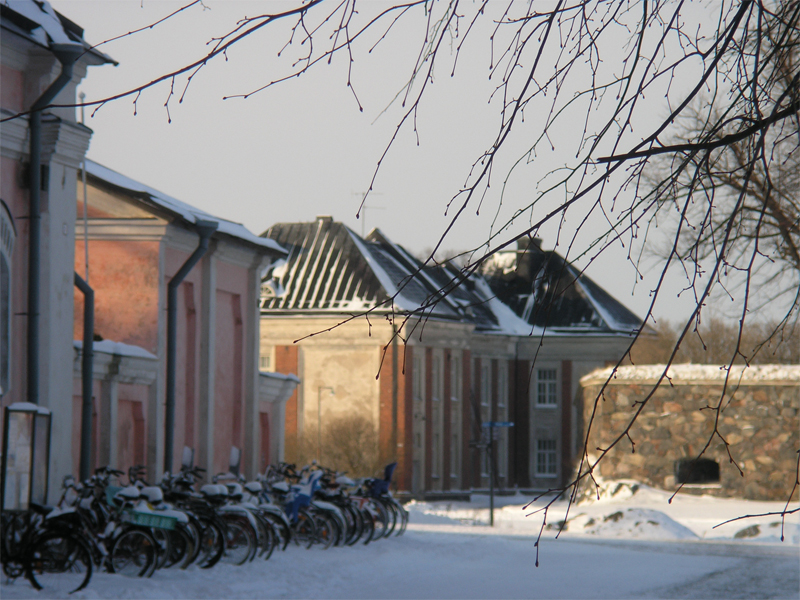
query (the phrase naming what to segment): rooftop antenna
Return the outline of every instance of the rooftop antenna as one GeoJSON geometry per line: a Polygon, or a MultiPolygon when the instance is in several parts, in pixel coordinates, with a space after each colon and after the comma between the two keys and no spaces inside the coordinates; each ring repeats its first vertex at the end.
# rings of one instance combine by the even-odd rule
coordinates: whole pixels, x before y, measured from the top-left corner
{"type": "Polygon", "coordinates": [[[378,210],[386,210],[386,207],[367,205],[363,203],[368,193],[371,195],[384,195],[380,192],[352,192],[352,195],[356,196],[360,196],[362,200],[362,204],[356,216],[357,219],[361,220],[361,237],[365,238],[366,220],[367,209],[378,210]]]}

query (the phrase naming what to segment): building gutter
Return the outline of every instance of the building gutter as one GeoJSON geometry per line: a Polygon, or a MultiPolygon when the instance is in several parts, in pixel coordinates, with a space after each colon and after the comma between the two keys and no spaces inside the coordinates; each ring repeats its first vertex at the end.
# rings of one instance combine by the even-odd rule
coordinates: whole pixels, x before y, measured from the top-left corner
{"type": "Polygon", "coordinates": [[[74,277],[74,283],[84,295],[83,335],[82,350],[82,399],[81,422],[80,455],[80,464],[79,475],[82,482],[91,476],[91,444],[92,414],[93,358],[94,310],[94,290],[75,272],[74,277]]]}
{"type": "Polygon", "coordinates": [[[41,247],[41,160],[42,145],[41,140],[41,113],[72,79],[73,64],[84,51],[82,44],[68,44],[52,44],[49,48],[62,65],[62,70],[58,77],[32,105],[30,111],[30,183],[29,228],[28,303],[27,371],[28,401],[33,404],[39,404],[40,399],[39,386],[40,381],[39,356],[39,330],[41,247]]]}
{"type": "Polygon", "coordinates": [[[196,230],[200,238],[197,248],[180,269],[169,281],[167,293],[167,358],[165,428],[164,472],[170,472],[172,468],[174,449],[175,409],[177,351],[177,297],[178,287],[196,264],[207,252],[211,237],[218,227],[218,222],[207,220],[197,220],[195,224],[196,230]]]}

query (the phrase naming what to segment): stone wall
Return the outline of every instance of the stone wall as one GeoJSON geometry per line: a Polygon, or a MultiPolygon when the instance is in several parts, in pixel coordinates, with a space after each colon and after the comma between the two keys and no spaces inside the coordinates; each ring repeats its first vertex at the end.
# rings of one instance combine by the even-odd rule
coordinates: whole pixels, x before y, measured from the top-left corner
{"type": "MultiPolygon", "coordinates": [[[[676,464],[683,459],[694,460],[710,440],[703,456],[719,464],[719,481],[684,485],[682,492],[765,500],[787,500],[797,476],[798,452],[800,445],[800,366],[769,365],[747,368],[733,367],[725,389],[725,371],[718,366],[700,365],[677,365],[670,368],[668,374],[648,400],[630,431],[630,440],[624,437],[599,465],[599,475],[609,479],[635,479],[652,486],[669,490],[676,490],[676,464]],[[712,435],[717,412],[706,407],[718,405],[721,399],[723,408],[719,416],[718,430],[728,446],[716,435],[712,435]]],[[[652,391],[664,369],[664,365],[621,367],[602,393],[597,409],[588,446],[591,454],[598,455],[597,448],[605,448],[625,430],[634,414],[652,391]]],[[[584,433],[597,397],[611,374],[611,368],[593,372],[581,379],[584,433]]]]}

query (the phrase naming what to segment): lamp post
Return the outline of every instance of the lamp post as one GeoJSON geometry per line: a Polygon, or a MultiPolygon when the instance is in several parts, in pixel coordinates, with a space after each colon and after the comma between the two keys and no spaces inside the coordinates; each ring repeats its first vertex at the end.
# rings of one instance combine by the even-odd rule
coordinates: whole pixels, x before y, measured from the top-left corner
{"type": "Polygon", "coordinates": [[[318,429],[318,447],[317,460],[321,460],[321,405],[322,391],[327,389],[330,393],[330,396],[335,396],[335,392],[333,387],[327,386],[319,386],[318,389],[318,423],[317,421],[318,429]]]}

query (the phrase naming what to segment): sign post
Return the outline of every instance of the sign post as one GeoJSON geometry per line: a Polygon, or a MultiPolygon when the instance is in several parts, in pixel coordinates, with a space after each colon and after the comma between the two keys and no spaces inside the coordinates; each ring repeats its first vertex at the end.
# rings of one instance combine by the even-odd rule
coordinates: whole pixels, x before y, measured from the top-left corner
{"type": "Polygon", "coordinates": [[[482,427],[489,429],[489,445],[488,445],[490,465],[490,526],[493,527],[494,523],[494,489],[495,467],[494,445],[495,431],[496,428],[505,428],[514,426],[514,422],[500,421],[488,421],[482,423],[482,427]]]}

